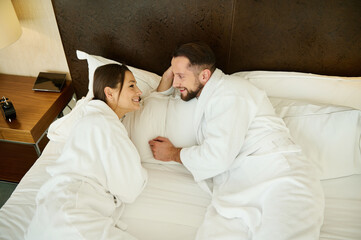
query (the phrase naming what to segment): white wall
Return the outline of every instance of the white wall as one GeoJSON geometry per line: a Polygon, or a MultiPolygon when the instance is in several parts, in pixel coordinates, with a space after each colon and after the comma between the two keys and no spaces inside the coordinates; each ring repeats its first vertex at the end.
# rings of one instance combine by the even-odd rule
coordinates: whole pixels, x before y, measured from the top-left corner
{"type": "Polygon", "coordinates": [[[0,73],[28,76],[37,76],[40,71],[47,71],[67,73],[67,78],[70,79],[69,70],[66,60],[55,17],[52,5],[51,0],[12,0],[16,12],[22,27],[23,33],[19,40],[11,45],[0,50],[0,73]]]}

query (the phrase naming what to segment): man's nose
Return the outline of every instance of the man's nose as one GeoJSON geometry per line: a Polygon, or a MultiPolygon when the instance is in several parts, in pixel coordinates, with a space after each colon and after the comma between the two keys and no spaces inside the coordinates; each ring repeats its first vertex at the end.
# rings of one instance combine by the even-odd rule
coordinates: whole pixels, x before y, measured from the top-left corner
{"type": "Polygon", "coordinates": [[[174,77],[173,82],[173,87],[175,88],[180,87],[180,83],[179,79],[176,78],[178,77],[174,77]]]}

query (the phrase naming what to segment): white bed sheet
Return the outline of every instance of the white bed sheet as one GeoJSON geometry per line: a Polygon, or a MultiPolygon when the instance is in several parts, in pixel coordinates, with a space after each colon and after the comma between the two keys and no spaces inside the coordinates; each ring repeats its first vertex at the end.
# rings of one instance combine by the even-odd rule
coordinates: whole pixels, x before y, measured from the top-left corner
{"type": "MultiPolygon", "coordinates": [[[[190,173],[182,165],[169,165],[145,164],[149,174],[149,181],[144,191],[133,204],[127,205],[123,217],[123,221],[128,224],[128,231],[135,236],[142,240],[181,240],[194,239],[198,227],[201,223],[207,206],[210,202],[210,196],[203,192],[194,181],[190,173]]],[[[321,230],[321,240],[348,239],[352,240],[361,239],[361,175],[353,175],[348,177],[322,181],[326,199],[326,205],[324,225],[321,230]]],[[[45,167],[50,164],[59,156],[62,144],[50,140],[42,155],[21,181],[8,201],[0,210],[0,239],[23,239],[23,234],[34,212],[35,206],[35,198],[37,191],[43,182],[49,177],[45,171],[45,167]]]]}
{"type": "Polygon", "coordinates": [[[325,214],[324,223],[321,230],[320,239],[324,240],[347,239],[353,240],[354,239],[361,239],[361,174],[357,174],[351,176],[321,181],[325,194],[325,214]]]}

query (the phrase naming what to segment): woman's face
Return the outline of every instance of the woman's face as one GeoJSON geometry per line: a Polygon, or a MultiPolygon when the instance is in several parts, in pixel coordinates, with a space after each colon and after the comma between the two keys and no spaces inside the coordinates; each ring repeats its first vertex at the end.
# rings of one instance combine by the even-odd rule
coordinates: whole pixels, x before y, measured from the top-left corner
{"type": "Polygon", "coordinates": [[[116,90],[115,88],[113,92],[113,97],[111,101],[109,101],[108,105],[112,108],[119,118],[123,117],[126,113],[134,111],[139,109],[140,107],[140,96],[142,93],[136,84],[136,81],[133,75],[130,71],[126,71],[125,74],[123,86],[121,92],[119,92],[120,87],[119,83],[116,90]]]}

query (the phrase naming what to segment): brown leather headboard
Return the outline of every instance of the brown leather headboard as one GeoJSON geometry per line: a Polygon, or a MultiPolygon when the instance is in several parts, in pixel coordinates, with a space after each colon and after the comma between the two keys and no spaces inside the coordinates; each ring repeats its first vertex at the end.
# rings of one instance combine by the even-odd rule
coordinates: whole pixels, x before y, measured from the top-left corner
{"type": "Polygon", "coordinates": [[[162,0],[134,0],[130,1],[120,0],[52,0],[53,5],[74,86],[78,98],[85,95],[87,91],[88,75],[86,62],[78,60],[75,51],[78,49],[94,55],[98,55],[124,62],[129,65],[151,71],[161,75],[170,63],[170,54],[180,44],[192,41],[205,41],[214,49],[217,59],[217,66],[226,73],[248,70],[271,70],[294,71],[343,76],[361,76],[361,0],[301,0],[295,1],[273,0],[202,0],[184,1],[162,0]]]}

